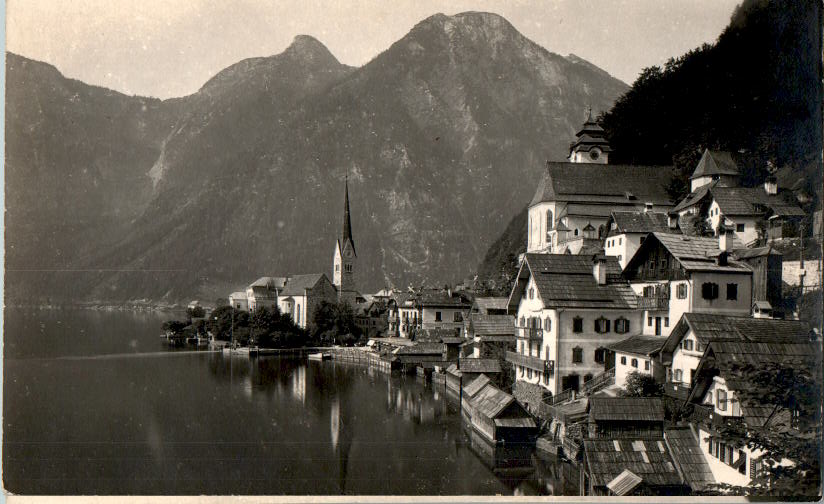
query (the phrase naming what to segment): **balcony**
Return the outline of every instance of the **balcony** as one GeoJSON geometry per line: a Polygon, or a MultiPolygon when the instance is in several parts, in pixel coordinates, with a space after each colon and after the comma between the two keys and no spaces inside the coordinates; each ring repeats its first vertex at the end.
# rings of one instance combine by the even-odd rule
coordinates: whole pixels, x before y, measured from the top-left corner
{"type": "Polygon", "coordinates": [[[656,311],[661,310],[668,310],[669,304],[669,297],[661,296],[638,296],[638,305],[639,309],[656,311]]]}
{"type": "Polygon", "coordinates": [[[690,422],[710,427],[720,427],[728,423],[739,422],[743,422],[743,417],[724,415],[716,413],[713,405],[691,403],[685,406],[685,418],[690,422]]]}
{"type": "Polygon", "coordinates": [[[536,357],[524,355],[511,351],[507,351],[505,357],[506,361],[518,366],[521,366],[536,371],[553,375],[554,373],[554,360],[546,361],[536,357]]]}
{"type": "Polygon", "coordinates": [[[542,329],[527,327],[518,328],[518,337],[524,339],[531,341],[542,341],[543,335],[542,329]]]}

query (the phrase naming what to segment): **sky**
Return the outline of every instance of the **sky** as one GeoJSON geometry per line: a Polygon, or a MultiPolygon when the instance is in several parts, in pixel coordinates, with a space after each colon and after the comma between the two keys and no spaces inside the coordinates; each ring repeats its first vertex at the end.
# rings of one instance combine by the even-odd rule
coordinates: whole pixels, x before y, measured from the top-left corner
{"type": "Polygon", "coordinates": [[[738,0],[352,0],[342,1],[290,0],[7,0],[7,50],[55,65],[65,76],[130,94],[168,98],[192,94],[218,71],[244,58],[280,54],[298,34],[312,35],[323,43],[343,64],[362,66],[405,35],[417,23],[435,13],[454,14],[466,11],[487,11],[502,15],[521,33],[552,52],[564,55],[573,53],[589,61],[630,85],[643,68],[663,63],[706,42],[713,43],[729,22],[738,0]]]}

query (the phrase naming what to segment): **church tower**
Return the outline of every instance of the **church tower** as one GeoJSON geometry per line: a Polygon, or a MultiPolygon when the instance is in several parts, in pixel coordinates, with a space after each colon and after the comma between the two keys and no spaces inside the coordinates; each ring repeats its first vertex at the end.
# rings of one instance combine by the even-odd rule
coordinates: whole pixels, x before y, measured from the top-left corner
{"type": "Polygon", "coordinates": [[[353,305],[357,295],[355,274],[357,259],[357,255],[352,235],[348,188],[348,176],[345,182],[345,190],[343,224],[342,236],[336,243],[334,254],[333,277],[333,283],[337,289],[339,301],[346,301],[353,305]]]}
{"type": "Polygon", "coordinates": [[[588,117],[581,130],[576,133],[576,141],[570,144],[570,148],[569,161],[575,163],[588,163],[607,164],[608,160],[608,154],[611,150],[608,142],[604,135],[604,130],[592,117],[590,108],[588,112],[588,117]]]}

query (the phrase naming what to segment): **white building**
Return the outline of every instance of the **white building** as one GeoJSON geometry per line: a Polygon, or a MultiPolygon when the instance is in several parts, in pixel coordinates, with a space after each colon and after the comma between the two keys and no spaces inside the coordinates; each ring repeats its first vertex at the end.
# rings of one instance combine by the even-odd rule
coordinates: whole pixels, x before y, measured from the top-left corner
{"type": "Polygon", "coordinates": [[[607,234],[604,240],[604,255],[617,257],[622,269],[625,268],[630,259],[636,252],[649,233],[656,232],[663,232],[680,234],[677,224],[677,219],[662,212],[654,212],[646,209],[642,211],[613,211],[607,223],[607,234]]]}
{"type": "Polygon", "coordinates": [[[633,372],[651,376],[659,383],[663,383],[665,379],[665,371],[658,356],[667,338],[656,336],[635,335],[607,346],[610,351],[614,352],[615,378],[615,386],[619,388],[625,388],[627,375],[633,372]]]}
{"type": "Polygon", "coordinates": [[[640,313],[637,309],[637,298],[629,285],[621,276],[617,259],[603,256],[591,256],[527,253],[522,263],[508,303],[510,313],[515,313],[518,327],[517,351],[507,353],[507,360],[516,366],[516,397],[523,383],[539,386],[553,394],[569,389],[577,390],[581,384],[604,371],[608,345],[626,338],[628,333],[641,327],[640,313]]]}
{"type": "Polygon", "coordinates": [[[249,311],[247,295],[245,291],[238,291],[230,294],[228,299],[230,306],[237,310],[245,311],[249,311]]]}
{"type": "Polygon", "coordinates": [[[289,279],[285,277],[270,277],[266,276],[260,278],[248,286],[246,290],[247,301],[249,310],[253,312],[259,308],[266,307],[268,308],[276,306],[279,292],[283,289],[289,279]]]}
{"type": "Polygon", "coordinates": [[[310,322],[316,306],[323,301],[332,302],[337,301],[337,291],[324,273],[315,274],[295,275],[290,277],[284,288],[278,295],[278,303],[281,313],[290,315],[295,323],[302,328],[306,328],[310,322]]]}

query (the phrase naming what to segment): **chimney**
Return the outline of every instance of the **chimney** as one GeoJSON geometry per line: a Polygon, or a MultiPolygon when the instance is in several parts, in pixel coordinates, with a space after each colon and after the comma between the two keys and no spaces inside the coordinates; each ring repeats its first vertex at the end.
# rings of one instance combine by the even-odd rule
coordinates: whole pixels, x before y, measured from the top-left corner
{"type": "Polygon", "coordinates": [[[593,257],[593,275],[596,280],[598,285],[606,285],[606,256],[599,254],[593,257]]]}
{"type": "Polygon", "coordinates": [[[718,231],[719,235],[719,249],[723,252],[729,253],[733,251],[734,231],[730,228],[728,228],[722,223],[719,227],[718,231]]]}
{"type": "Polygon", "coordinates": [[[679,216],[676,212],[672,212],[668,214],[667,223],[669,229],[674,230],[678,228],[678,224],[679,216]]]}
{"type": "Polygon", "coordinates": [[[645,204],[644,213],[647,213],[653,210],[653,206],[654,206],[652,202],[646,202],[645,204]]]}
{"type": "Polygon", "coordinates": [[[772,175],[768,175],[765,180],[764,185],[765,192],[769,195],[776,195],[778,192],[778,188],[777,177],[772,175]]]}

